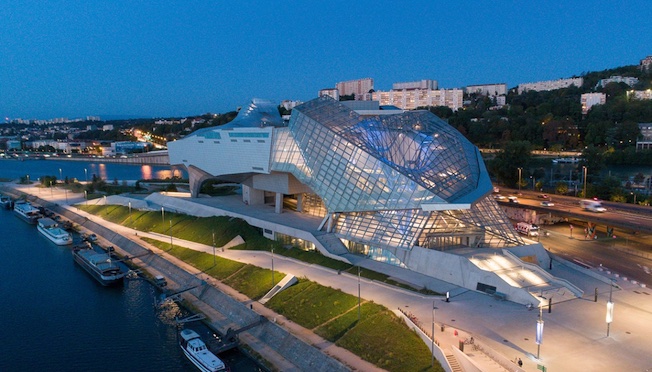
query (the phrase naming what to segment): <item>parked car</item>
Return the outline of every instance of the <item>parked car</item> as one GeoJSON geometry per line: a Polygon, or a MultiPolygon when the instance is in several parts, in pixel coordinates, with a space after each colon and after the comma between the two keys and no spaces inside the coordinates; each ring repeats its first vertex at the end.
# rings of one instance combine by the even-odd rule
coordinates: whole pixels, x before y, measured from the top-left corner
{"type": "Polygon", "coordinates": [[[537,196],[539,197],[537,198],[547,199],[550,197],[546,194],[541,194],[537,196]]]}
{"type": "Polygon", "coordinates": [[[550,207],[555,206],[553,205],[555,204],[550,201],[542,201],[540,204],[545,207],[550,207]]]}
{"type": "Polygon", "coordinates": [[[501,195],[494,195],[494,199],[499,200],[505,200],[506,198],[505,196],[501,195]]]}

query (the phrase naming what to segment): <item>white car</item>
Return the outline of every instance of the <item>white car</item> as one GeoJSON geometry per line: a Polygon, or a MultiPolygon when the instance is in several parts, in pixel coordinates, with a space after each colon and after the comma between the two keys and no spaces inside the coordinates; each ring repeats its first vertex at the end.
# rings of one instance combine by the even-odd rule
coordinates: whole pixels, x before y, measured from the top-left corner
{"type": "Polygon", "coordinates": [[[501,195],[494,195],[494,199],[499,200],[505,200],[506,198],[505,196],[501,195]]]}
{"type": "Polygon", "coordinates": [[[546,207],[550,207],[554,206],[554,203],[553,203],[549,201],[543,201],[539,204],[542,206],[546,207]]]}

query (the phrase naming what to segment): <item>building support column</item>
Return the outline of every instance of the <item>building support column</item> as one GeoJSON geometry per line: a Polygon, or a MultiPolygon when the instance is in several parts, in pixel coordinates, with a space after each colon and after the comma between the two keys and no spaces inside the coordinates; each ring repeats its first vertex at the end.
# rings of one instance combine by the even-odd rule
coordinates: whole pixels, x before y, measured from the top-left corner
{"type": "Polygon", "coordinates": [[[282,213],[283,205],[283,194],[278,192],[275,195],[275,213],[280,214],[282,213]]]}

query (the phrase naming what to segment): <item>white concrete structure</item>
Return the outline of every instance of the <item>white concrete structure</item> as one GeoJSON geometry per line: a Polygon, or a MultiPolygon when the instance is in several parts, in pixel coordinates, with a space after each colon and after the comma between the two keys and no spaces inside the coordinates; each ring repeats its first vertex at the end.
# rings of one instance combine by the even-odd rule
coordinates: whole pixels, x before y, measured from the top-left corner
{"type": "Polygon", "coordinates": [[[639,68],[643,71],[648,71],[650,70],[650,66],[652,66],[652,56],[647,56],[647,57],[641,60],[640,63],[639,68]]]}
{"type": "Polygon", "coordinates": [[[577,78],[572,78],[555,80],[534,82],[530,83],[519,84],[518,89],[518,93],[521,94],[527,91],[547,91],[565,88],[572,86],[581,87],[583,84],[584,80],[581,76],[577,78]]]}
{"type": "Polygon", "coordinates": [[[339,95],[339,90],[335,88],[327,88],[325,89],[321,89],[318,93],[318,97],[320,97],[327,96],[332,98],[337,101],[339,101],[340,96],[339,95]]]}
{"type": "Polygon", "coordinates": [[[648,100],[652,99],[652,92],[651,88],[646,90],[638,91],[633,90],[627,92],[627,95],[629,99],[648,100]]]}
{"type": "Polygon", "coordinates": [[[586,93],[581,95],[582,114],[586,115],[593,105],[597,105],[606,104],[606,94],[602,93],[586,93]]]}

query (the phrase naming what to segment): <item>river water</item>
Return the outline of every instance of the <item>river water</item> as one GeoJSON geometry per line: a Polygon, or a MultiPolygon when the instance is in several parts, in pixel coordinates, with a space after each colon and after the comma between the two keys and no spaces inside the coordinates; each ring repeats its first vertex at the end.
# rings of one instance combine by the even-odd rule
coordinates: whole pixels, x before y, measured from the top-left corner
{"type": "MultiPolygon", "coordinates": [[[[0,210],[0,295],[0,318],[2,322],[0,333],[0,371],[193,371],[198,370],[185,357],[179,348],[173,319],[177,312],[168,310],[163,311],[154,305],[159,291],[148,282],[138,279],[125,281],[124,287],[109,288],[103,287],[73,261],[70,248],[56,246],[39,234],[35,226],[27,224],[7,210],[0,210]]],[[[48,169],[65,168],[64,176],[83,178],[85,169],[105,169],[107,177],[135,180],[150,172],[155,179],[172,172],[171,167],[114,164],[105,165],[59,161],[0,161],[0,178],[15,178],[23,176],[28,172],[36,176],[53,175],[48,169]]],[[[220,355],[233,371],[259,371],[257,365],[238,350],[233,350],[220,355]]],[[[198,322],[188,327],[198,330],[203,336],[211,332],[198,322]]]]}

